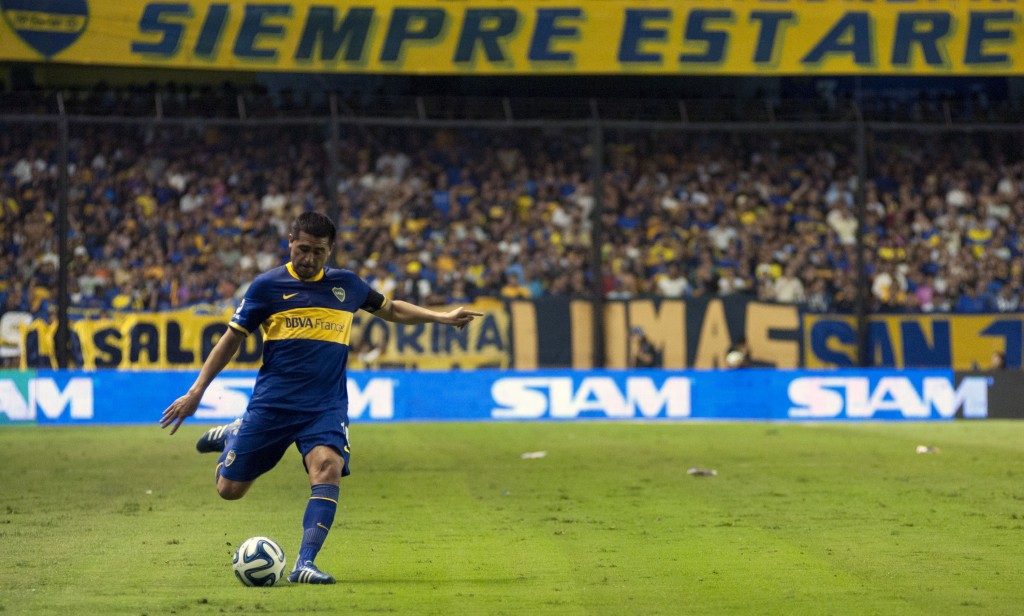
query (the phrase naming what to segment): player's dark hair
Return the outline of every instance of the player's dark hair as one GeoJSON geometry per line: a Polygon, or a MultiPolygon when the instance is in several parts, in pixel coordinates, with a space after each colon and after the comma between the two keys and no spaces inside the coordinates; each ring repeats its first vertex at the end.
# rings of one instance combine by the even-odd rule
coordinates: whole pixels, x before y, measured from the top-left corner
{"type": "Polygon", "coordinates": [[[297,239],[300,232],[304,232],[314,237],[321,238],[328,238],[330,247],[334,245],[336,234],[336,228],[333,222],[326,216],[318,212],[309,211],[303,213],[293,221],[291,228],[292,237],[297,239]]]}

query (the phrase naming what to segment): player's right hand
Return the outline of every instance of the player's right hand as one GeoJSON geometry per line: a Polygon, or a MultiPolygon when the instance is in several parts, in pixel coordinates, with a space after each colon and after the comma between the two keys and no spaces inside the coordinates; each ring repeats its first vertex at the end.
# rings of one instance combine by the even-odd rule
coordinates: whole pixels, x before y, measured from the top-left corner
{"type": "Polygon", "coordinates": [[[198,408],[201,397],[188,393],[175,400],[163,413],[160,422],[162,430],[172,425],[170,435],[174,434],[186,418],[194,415],[198,408]]]}

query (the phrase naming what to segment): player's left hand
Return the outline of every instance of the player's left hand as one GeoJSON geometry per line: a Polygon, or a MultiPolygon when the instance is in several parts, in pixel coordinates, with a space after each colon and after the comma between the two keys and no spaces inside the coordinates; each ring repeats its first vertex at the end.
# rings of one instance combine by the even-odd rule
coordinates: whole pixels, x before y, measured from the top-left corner
{"type": "Polygon", "coordinates": [[[449,312],[444,314],[444,323],[448,324],[461,329],[467,326],[474,318],[483,316],[483,313],[466,309],[463,307],[459,307],[449,312]]]}

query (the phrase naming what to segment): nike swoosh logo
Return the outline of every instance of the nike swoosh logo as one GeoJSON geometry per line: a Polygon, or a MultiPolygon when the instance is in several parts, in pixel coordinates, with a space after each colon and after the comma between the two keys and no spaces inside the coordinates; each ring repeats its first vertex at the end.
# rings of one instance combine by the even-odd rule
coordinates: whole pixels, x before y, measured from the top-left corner
{"type": "Polygon", "coordinates": [[[283,299],[287,300],[299,294],[297,293],[293,293],[291,294],[285,294],[283,295],[283,299]]]}

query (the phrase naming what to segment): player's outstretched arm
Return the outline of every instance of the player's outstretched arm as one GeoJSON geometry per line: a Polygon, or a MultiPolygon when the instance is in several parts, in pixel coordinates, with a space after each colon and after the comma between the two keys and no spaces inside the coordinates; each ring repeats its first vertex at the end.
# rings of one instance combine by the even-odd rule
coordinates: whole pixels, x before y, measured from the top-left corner
{"type": "Polygon", "coordinates": [[[431,322],[450,325],[462,329],[477,317],[484,316],[480,312],[469,310],[461,306],[448,312],[438,312],[401,300],[393,300],[388,302],[374,314],[387,321],[404,324],[414,324],[431,322]]]}
{"type": "Polygon", "coordinates": [[[239,348],[244,338],[242,334],[229,327],[221,337],[204,364],[195,382],[185,395],[178,398],[163,412],[160,422],[162,429],[171,426],[170,434],[174,434],[186,418],[192,416],[197,410],[203,394],[209,385],[231,360],[239,348]]]}

